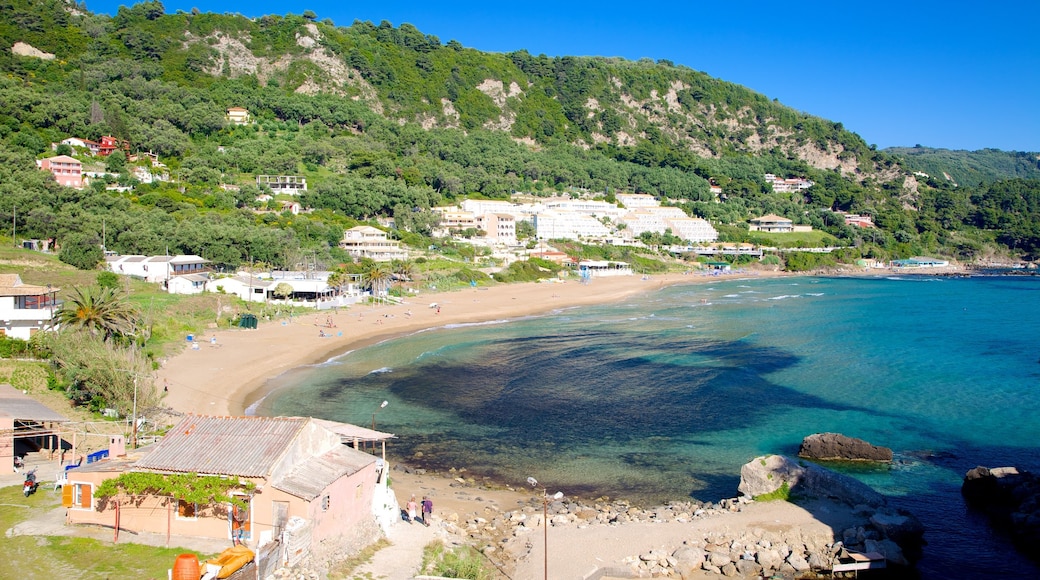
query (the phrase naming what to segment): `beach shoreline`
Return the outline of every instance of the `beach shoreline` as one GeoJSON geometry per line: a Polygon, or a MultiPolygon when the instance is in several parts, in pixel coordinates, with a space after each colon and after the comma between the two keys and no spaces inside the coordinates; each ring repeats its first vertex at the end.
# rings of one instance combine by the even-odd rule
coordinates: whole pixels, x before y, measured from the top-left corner
{"type": "Polygon", "coordinates": [[[336,311],[314,312],[280,321],[262,321],[257,329],[213,329],[195,337],[181,351],[167,358],[155,374],[156,387],[164,391],[162,404],[175,412],[208,415],[240,415],[271,392],[270,380],[296,368],[323,363],[358,349],[424,331],[464,324],[476,324],[538,316],[569,308],[617,302],[638,295],[676,285],[710,284],[721,281],[792,275],[772,270],[712,274],[700,273],[595,278],[586,285],[575,279],[553,282],[507,284],[413,295],[400,304],[360,304],[336,311]]]}

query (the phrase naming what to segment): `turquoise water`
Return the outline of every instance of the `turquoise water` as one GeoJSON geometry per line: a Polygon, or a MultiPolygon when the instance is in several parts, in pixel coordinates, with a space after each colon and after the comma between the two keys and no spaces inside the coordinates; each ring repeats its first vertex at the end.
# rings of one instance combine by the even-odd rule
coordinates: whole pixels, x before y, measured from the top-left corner
{"type": "Polygon", "coordinates": [[[398,434],[390,449],[415,464],[438,468],[459,467],[519,486],[529,476],[573,496],[619,496],[651,503],[686,498],[713,500],[736,495],[740,466],[760,453],[794,453],[804,435],[835,430],[895,450],[894,466],[853,474],[925,520],[929,545],[919,566],[923,577],[963,577],[964,572],[1039,570],[1016,555],[963,505],[958,489],[964,472],[977,465],[1015,465],[1035,471],[1040,467],[1040,277],[894,278],[861,279],[829,278],[748,279],[670,288],[618,304],[578,308],[515,321],[439,329],[359,350],[326,364],[292,371],[272,382],[276,390],[256,408],[259,414],[309,415],[367,425],[375,418],[378,429],[398,434]]]}

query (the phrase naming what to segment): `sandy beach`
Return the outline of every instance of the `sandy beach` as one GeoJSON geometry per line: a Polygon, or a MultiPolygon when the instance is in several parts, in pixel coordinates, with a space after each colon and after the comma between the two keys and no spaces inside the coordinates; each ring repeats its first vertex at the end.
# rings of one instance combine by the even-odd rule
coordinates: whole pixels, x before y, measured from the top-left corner
{"type": "Polygon", "coordinates": [[[156,388],[166,389],[163,404],[179,412],[212,415],[239,415],[263,396],[266,381],[295,367],[327,361],[333,357],[364,346],[427,329],[456,324],[512,319],[586,305],[609,303],[676,284],[711,283],[726,279],[785,275],[774,271],[712,275],[700,273],[596,278],[584,285],[575,279],[555,282],[508,284],[446,292],[417,294],[398,305],[357,305],[334,312],[312,313],[281,321],[261,321],[256,330],[234,329],[209,330],[206,334],[193,337],[197,348],[186,343],[182,351],[168,358],[156,374],[156,388]]]}

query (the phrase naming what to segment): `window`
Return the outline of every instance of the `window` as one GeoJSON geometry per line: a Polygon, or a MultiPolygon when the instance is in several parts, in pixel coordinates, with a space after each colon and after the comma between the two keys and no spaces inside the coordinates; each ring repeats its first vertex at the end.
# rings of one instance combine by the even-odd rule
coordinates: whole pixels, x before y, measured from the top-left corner
{"type": "Polygon", "coordinates": [[[184,501],[185,500],[178,500],[177,513],[177,519],[190,519],[192,520],[197,519],[197,504],[184,501]]]}
{"type": "Polygon", "coordinates": [[[62,505],[65,507],[80,508],[89,510],[93,510],[92,501],[92,484],[73,483],[63,486],[62,491],[62,505]]]}
{"type": "Polygon", "coordinates": [[[323,496],[321,505],[322,507],[322,511],[328,511],[330,506],[330,496],[326,495],[324,496],[323,496]]]}

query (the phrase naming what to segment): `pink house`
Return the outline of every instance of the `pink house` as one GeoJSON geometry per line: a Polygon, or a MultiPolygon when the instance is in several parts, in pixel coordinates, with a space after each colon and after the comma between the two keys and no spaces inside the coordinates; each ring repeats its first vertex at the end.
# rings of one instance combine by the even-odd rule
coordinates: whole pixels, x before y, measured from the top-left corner
{"type": "Polygon", "coordinates": [[[386,462],[346,444],[392,437],[352,425],[299,417],[223,417],[187,415],[153,446],[129,451],[127,455],[71,469],[62,494],[69,524],[95,524],[125,530],[241,541],[252,548],[274,540],[312,551],[335,545],[340,538],[378,538],[380,529],[372,498],[381,498],[387,485],[386,462]],[[101,500],[94,492],[102,482],[126,472],[212,475],[252,482],[256,488],[241,495],[245,508],[227,504],[197,504],[173,497],[154,495],[129,497],[122,494],[101,500]]]}
{"type": "Polygon", "coordinates": [[[83,185],[82,178],[82,166],[81,162],[69,156],[60,155],[54,157],[38,160],[37,164],[40,169],[51,172],[54,176],[56,181],[61,185],[78,189],[82,189],[83,185]]]}

